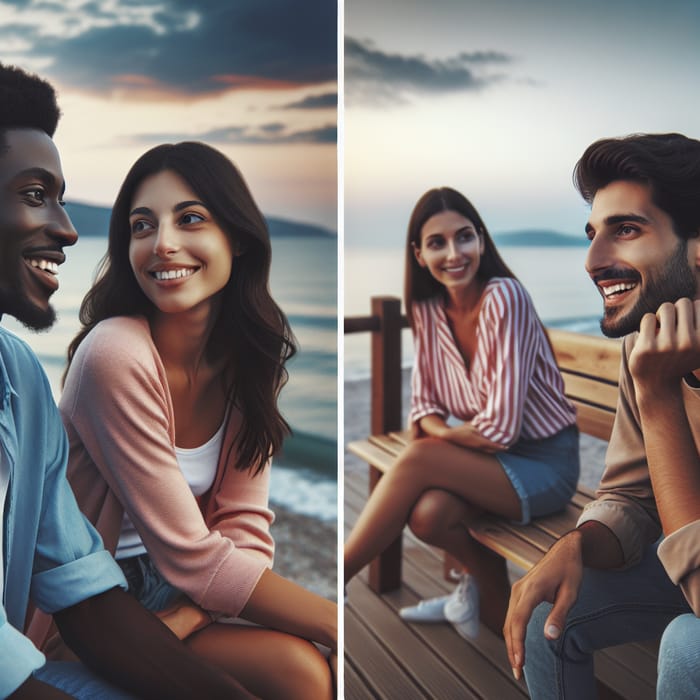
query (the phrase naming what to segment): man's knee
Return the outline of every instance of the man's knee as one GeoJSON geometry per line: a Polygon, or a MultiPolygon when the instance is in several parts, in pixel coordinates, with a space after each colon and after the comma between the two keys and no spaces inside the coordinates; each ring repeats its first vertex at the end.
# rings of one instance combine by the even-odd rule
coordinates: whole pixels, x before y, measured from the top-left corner
{"type": "Polygon", "coordinates": [[[692,614],[685,614],[677,617],[668,625],[662,637],[659,652],[658,665],[657,698],[674,698],[674,700],[683,700],[700,697],[700,620],[692,614]]]}
{"type": "Polygon", "coordinates": [[[546,620],[552,609],[552,604],[544,602],[536,607],[531,616],[526,631],[526,659],[531,657],[531,655],[540,654],[550,643],[544,635],[545,624],[546,620]]]}

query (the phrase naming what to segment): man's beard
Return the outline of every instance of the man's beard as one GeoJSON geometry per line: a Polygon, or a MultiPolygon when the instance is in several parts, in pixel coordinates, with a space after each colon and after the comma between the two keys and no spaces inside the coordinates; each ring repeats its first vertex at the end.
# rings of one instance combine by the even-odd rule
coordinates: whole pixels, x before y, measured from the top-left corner
{"type": "MultiPolygon", "coordinates": [[[[642,317],[647,313],[656,313],[659,307],[666,302],[674,303],[679,299],[686,297],[693,299],[697,291],[697,279],[687,260],[687,241],[682,239],[671,256],[666,261],[660,269],[650,272],[646,283],[641,286],[639,298],[634,306],[626,315],[616,318],[621,310],[615,307],[605,310],[600,325],[603,334],[609,337],[620,337],[638,330],[642,317]]],[[[629,279],[630,275],[628,271],[621,271],[616,276],[613,271],[604,277],[608,279],[620,278],[629,279]]],[[[638,284],[643,284],[637,272],[638,284]]]]}
{"type": "Polygon", "coordinates": [[[0,314],[8,314],[14,317],[27,328],[34,331],[40,331],[47,330],[56,322],[56,314],[54,308],[50,305],[45,309],[38,307],[25,297],[13,290],[9,291],[0,287],[0,314]]]}

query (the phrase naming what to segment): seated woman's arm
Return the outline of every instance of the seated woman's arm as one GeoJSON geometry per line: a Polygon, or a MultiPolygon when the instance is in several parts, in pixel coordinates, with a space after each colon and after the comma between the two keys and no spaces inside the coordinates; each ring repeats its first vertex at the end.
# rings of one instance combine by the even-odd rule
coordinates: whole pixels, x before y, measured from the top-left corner
{"type": "MultiPolygon", "coordinates": [[[[336,605],[286,581],[290,589],[303,591],[305,603],[323,612],[307,627],[301,618],[308,614],[301,607],[275,618],[284,606],[275,604],[269,613],[262,612],[266,602],[275,603],[267,594],[248,610],[248,604],[260,586],[271,574],[273,543],[268,529],[273,516],[267,506],[269,465],[257,476],[228,467],[216,480],[203,506],[206,521],[178,466],[174,451],[174,417],[157,365],[148,350],[140,350],[141,336],[132,337],[121,327],[119,335],[111,333],[90,340],[95,331],[83,343],[73,361],[60,406],[73,445],[71,480],[82,509],[94,490],[95,467],[130,516],[157,568],[172,585],[182,591],[202,610],[235,618],[245,610],[255,616],[266,614],[272,627],[296,634],[300,624],[310,638],[330,646],[327,628],[335,623],[336,605]]],[[[207,620],[185,605],[168,618],[179,637],[195,630],[207,620]]],[[[95,522],[103,513],[96,509],[85,514],[95,522]]],[[[222,450],[227,454],[227,441],[237,428],[231,424],[222,450]]]]}
{"type": "Polygon", "coordinates": [[[315,594],[270,570],[266,570],[251,594],[241,614],[246,619],[259,624],[284,631],[322,644],[330,648],[332,652],[337,651],[337,604],[315,594]]]}
{"type": "Polygon", "coordinates": [[[441,416],[432,414],[421,418],[418,422],[422,434],[446,440],[455,444],[489,453],[493,453],[504,450],[506,446],[492,441],[486,438],[468,421],[456,426],[449,426],[441,416]]]}
{"type": "Polygon", "coordinates": [[[207,523],[177,463],[174,446],[174,420],[165,374],[151,347],[147,328],[139,328],[137,319],[120,319],[104,327],[98,327],[83,342],[73,360],[61,400],[61,411],[71,444],[69,477],[82,511],[98,526],[108,548],[115,550],[121,524],[120,504],[129,515],[156,567],[171,584],[203,609],[230,616],[238,616],[264,570],[271,566],[273,545],[269,530],[272,514],[267,507],[267,471],[256,477],[237,471],[225,479],[248,485],[238,499],[213,497],[212,514],[207,523]],[[232,540],[224,523],[229,521],[241,536],[232,540]]]}

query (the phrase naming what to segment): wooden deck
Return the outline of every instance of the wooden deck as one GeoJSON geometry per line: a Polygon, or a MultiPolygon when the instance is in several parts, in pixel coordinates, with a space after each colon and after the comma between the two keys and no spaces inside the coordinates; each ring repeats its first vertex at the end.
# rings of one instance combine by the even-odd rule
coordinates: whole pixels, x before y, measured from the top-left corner
{"type": "MultiPolygon", "coordinates": [[[[503,642],[483,626],[477,642],[466,642],[447,624],[406,624],[398,616],[399,607],[413,604],[420,599],[450,592],[453,586],[442,578],[442,553],[421,543],[406,530],[404,536],[403,584],[399,590],[380,596],[375,595],[368,587],[364,573],[354,579],[348,587],[349,601],[345,608],[344,685],[346,700],[382,699],[387,700],[409,700],[424,698],[431,700],[451,700],[477,698],[492,700],[518,700],[529,697],[524,682],[517,683],[512,676],[503,642]]],[[[345,522],[346,535],[354,524],[367,496],[367,467],[363,469],[351,468],[345,474],[345,522]]]]}
{"type": "MultiPolygon", "coordinates": [[[[423,698],[431,700],[453,700],[461,699],[504,700],[529,698],[524,681],[516,682],[512,676],[503,641],[483,626],[476,641],[463,640],[448,624],[406,624],[398,616],[398,608],[416,603],[420,599],[450,592],[454,586],[442,577],[443,553],[420,542],[406,528],[403,537],[403,565],[402,586],[397,590],[378,596],[368,587],[365,570],[348,585],[349,600],[345,607],[344,696],[347,700],[408,700],[423,698]]],[[[613,658],[604,652],[595,654],[596,674],[607,683],[599,686],[599,699],[604,700],[653,700],[656,664],[653,649],[641,649],[647,661],[640,664],[638,652],[627,659],[624,653],[613,658]],[[620,695],[612,690],[621,677],[627,678],[633,694],[620,695]]],[[[352,463],[345,470],[345,536],[349,533],[366,501],[368,482],[367,469],[352,463]]],[[[512,567],[511,576],[519,576],[523,571],[512,567]]]]}

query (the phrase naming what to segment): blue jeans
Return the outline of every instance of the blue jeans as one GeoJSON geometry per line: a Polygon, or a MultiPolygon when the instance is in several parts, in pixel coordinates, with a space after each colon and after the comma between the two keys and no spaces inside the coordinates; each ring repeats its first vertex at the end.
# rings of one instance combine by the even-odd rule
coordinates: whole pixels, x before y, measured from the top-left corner
{"type": "MultiPolygon", "coordinates": [[[[685,637],[679,644],[674,618],[684,619],[690,608],[680,589],[671,582],[657,557],[655,545],[649,547],[640,564],[623,571],[605,571],[586,569],[577,601],[571,609],[560,637],[556,640],[547,640],[543,633],[545,621],[551,610],[551,604],[544,603],[535,608],[527,630],[524,673],[532,700],[563,698],[569,700],[588,700],[597,696],[593,665],[593,651],[623,643],[657,639],[668,630],[666,647],[688,657],[700,658],[700,625],[685,625],[684,630],[685,637]],[[694,639],[688,655],[689,641],[685,638],[694,639]]],[[[683,694],[677,686],[689,673],[699,674],[698,662],[693,666],[671,668],[662,644],[660,655],[659,699],[666,700],[700,696],[683,694]]]]}
{"type": "Polygon", "coordinates": [[[117,561],[125,576],[128,586],[128,593],[135,597],[145,608],[153,612],[157,612],[167,608],[183,595],[180,591],[169,584],[156,567],[149,555],[146,553],[117,561]]]}
{"type": "Polygon", "coordinates": [[[134,697],[103,680],[79,662],[72,662],[49,661],[41,668],[36,671],[34,676],[39,680],[61,690],[79,700],[135,700],[134,697]]]}
{"type": "Polygon", "coordinates": [[[691,613],[676,617],[666,629],[662,637],[659,653],[657,696],[660,700],[695,700],[700,697],[700,619],[691,613]]]}

